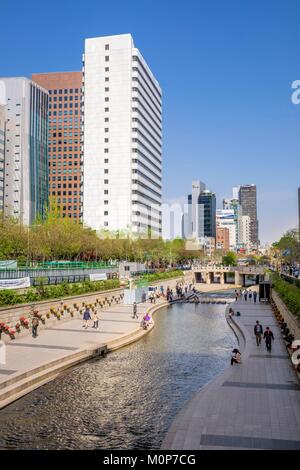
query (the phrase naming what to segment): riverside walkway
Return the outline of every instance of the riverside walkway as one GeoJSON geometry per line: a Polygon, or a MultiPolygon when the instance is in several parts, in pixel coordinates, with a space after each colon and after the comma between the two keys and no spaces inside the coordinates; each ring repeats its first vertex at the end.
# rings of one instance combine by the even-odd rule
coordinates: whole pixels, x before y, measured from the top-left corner
{"type": "Polygon", "coordinates": [[[231,304],[235,312],[240,311],[241,317],[234,317],[232,325],[239,338],[242,355],[242,363],[234,366],[229,365],[228,369],[199,391],[176,417],[163,442],[162,449],[190,450],[203,449],[250,449],[291,450],[300,449],[300,384],[294,372],[279,328],[270,306],[251,302],[239,301],[231,304]],[[258,347],[252,330],[257,319],[264,327],[268,326],[272,329],[275,338],[271,354],[266,350],[264,342],[258,347]]]}
{"type": "Polygon", "coordinates": [[[105,310],[98,310],[100,318],[98,331],[92,328],[92,320],[88,329],[83,328],[83,321],[79,319],[74,319],[59,325],[41,330],[38,337],[34,338],[30,335],[17,339],[6,344],[6,361],[4,365],[0,363],[0,408],[56,377],[59,373],[67,368],[80,362],[116,349],[139,339],[152,328],[153,324],[149,326],[148,330],[144,330],[140,325],[143,316],[150,307],[152,312],[166,303],[164,299],[159,299],[156,304],[146,303],[138,304],[138,319],[132,319],[132,305],[116,305],[105,310]]]}

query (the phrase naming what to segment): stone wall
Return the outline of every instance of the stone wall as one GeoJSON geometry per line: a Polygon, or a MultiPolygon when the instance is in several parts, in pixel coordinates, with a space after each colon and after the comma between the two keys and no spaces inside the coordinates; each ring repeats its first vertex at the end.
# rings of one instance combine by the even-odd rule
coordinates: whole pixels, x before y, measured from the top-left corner
{"type": "Polygon", "coordinates": [[[295,335],[295,339],[300,339],[300,322],[288,309],[285,304],[280,298],[276,291],[273,288],[272,291],[271,295],[274,302],[287,325],[290,330],[291,334],[295,335]]]}

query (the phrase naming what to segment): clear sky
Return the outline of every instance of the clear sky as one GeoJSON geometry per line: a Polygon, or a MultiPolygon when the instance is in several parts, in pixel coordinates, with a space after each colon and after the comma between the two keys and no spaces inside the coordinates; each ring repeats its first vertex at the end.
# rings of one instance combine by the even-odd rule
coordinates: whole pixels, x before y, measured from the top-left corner
{"type": "Polygon", "coordinates": [[[33,72],[80,70],[84,38],[125,33],[131,33],[135,42],[162,86],[164,99],[164,200],[183,200],[189,192],[192,179],[201,179],[216,193],[219,207],[223,197],[230,196],[232,186],[245,183],[257,183],[260,227],[260,237],[263,242],[275,240],[286,230],[297,226],[297,188],[300,183],[299,164],[300,136],[300,107],[291,103],[291,83],[300,78],[299,46],[300,42],[300,2],[296,0],[110,0],[86,0],[79,2],[68,0],[53,0],[45,2],[35,0],[19,1],[0,0],[1,25],[0,30],[1,57],[0,75],[29,76],[33,72]]]}

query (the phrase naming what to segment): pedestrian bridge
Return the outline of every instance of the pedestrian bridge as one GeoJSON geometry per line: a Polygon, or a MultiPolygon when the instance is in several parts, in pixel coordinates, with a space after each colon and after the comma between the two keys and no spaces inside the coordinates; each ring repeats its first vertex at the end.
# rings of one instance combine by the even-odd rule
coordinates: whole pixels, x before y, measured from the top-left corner
{"type": "Polygon", "coordinates": [[[234,266],[212,265],[197,265],[192,268],[194,275],[196,283],[204,283],[209,284],[213,283],[226,284],[232,284],[245,286],[247,278],[255,280],[257,284],[264,279],[264,275],[266,271],[266,267],[248,266],[234,266]]]}

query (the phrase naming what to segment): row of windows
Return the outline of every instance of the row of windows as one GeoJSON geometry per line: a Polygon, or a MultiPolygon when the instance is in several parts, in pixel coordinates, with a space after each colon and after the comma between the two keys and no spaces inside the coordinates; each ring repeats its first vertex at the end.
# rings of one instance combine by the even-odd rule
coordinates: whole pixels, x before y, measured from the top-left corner
{"type": "MultiPolygon", "coordinates": [[[[59,118],[60,119],[53,118],[55,119],[49,119],[49,125],[48,127],[50,128],[51,123],[63,123],[61,122],[68,123],[66,122],[73,123],[71,122],[77,123],[79,122],[79,118],[74,118],[74,120],[73,122],[73,118],[63,118],[65,119],[59,118]]],[[[54,129],[54,126],[53,127],[54,129]]]]}
{"type": "Polygon", "coordinates": [[[75,155],[69,154],[70,155],[64,154],[63,156],[61,155],[50,155],[50,158],[51,160],[56,159],[80,159],[80,155],[78,154],[73,154],[75,155]]]}
{"type": "MultiPolygon", "coordinates": [[[[65,115],[63,116],[69,115],[73,115],[73,110],[68,110],[70,111],[57,111],[59,112],[55,111],[49,111],[48,114],[49,117],[54,116],[60,116],[65,115]]],[[[80,114],[78,112],[78,110],[74,110],[74,114],[76,115],[80,114]]],[[[54,120],[53,122],[55,122],[54,120]]]]}
{"type": "Polygon", "coordinates": [[[54,108],[52,109],[73,108],[73,104],[74,104],[74,107],[77,108],[79,107],[79,103],[64,103],[65,104],[60,103],[58,104],[54,103],[53,105],[51,104],[49,104],[48,108],[50,109],[54,108]]]}
{"type": "MultiPolygon", "coordinates": [[[[61,177],[62,176],[58,176],[56,180],[56,176],[52,176],[52,181],[68,181],[66,180],[70,181],[74,181],[72,180],[76,181],[78,180],[78,176],[76,175],[72,176],[67,176],[69,177],[65,176],[61,177]]],[[[75,183],[74,186],[75,188],[75,183]]]]}
{"type": "Polygon", "coordinates": [[[49,167],[61,166],[78,166],[83,164],[83,162],[73,161],[68,161],[70,162],[65,161],[61,162],[57,162],[57,164],[54,160],[54,162],[49,162],[49,167]]]}
{"type": "Polygon", "coordinates": [[[60,89],[48,90],[50,95],[54,95],[66,93],[78,93],[83,90],[80,89],[82,88],[74,88],[76,89],[70,88],[72,89],[60,89]]]}
{"type": "MultiPolygon", "coordinates": [[[[76,183],[75,182],[72,186],[72,183],[62,183],[64,184],[59,183],[55,184],[56,183],[52,183],[51,188],[55,189],[56,188],[61,189],[61,187],[63,188],[67,188],[72,189],[72,187],[77,188],[79,185],[76,183]]],[[[75,191],[72,193],[77,195],[77,191],[75,191]]],[[[56,177],[53,177],[53,181],[55,178],[56,177]]]]}
{"type": "Polygon", "coordinates": [[[57,152],[55,151],[60,152],[75,151],[75,152],[79,151],[78,147],[73,147],[75,148],[71,147],[67,148],[68,147],[52,147],[52,149],[49,147],[48,150],[50,153],[51,151],[52,150],[52,152],[57,152]]]}
{"type": "MultiPolygon", "coordinates": [[[[52,98],[50,96],[49,102],[55,102],[60,101],[58,102],[67,101],[73,101],[73,95],[67,96],[65,95],[64,97],[60,96],[61,97],[56,97],[56,96],[52,98]]],[[[77,101],[79,100],[79,96],[77,95],[75,95],[74,98],[75,101],[77,101]]]]}

